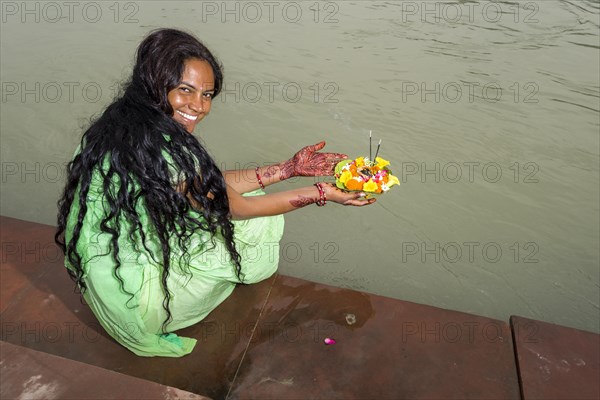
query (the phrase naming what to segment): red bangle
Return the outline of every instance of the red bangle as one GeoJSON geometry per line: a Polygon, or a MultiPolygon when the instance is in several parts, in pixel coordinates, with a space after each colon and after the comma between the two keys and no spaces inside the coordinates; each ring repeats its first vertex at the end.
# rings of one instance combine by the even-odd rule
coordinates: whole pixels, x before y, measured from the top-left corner
{"type": "Polygon", "coordinates": [[[322,184],[318,182],[313,185],[316,186],[319,192],[319,198],[316,202],[317,206],[324,206],[326,203],[326,195],[324,190],[321,185],[322,184]]]}
{"type": "Polygon", "coordinates": [[[264,191],[265,187],[261,179],[258,170],[259,172],[259,167],[256,167],[255,171],[258,182],[260,186],[264,191]]]}

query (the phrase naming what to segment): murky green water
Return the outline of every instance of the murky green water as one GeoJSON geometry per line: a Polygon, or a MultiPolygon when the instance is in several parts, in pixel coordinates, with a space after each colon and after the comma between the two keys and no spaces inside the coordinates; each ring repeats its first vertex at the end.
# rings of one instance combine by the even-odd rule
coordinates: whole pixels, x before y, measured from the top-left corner
{"type": "MultiPolygon", "coordinates": [[[[389,160],[403,183],[370,208],[312,207],[288,215],[280,269],[286,275],[503,319],[515,314],[599,332],[599,158],[600,114],[599,52],[600,7],[596,1],[567,1],[475,2],[344,1],[320,2],[28,2],[2,2],[1,53],[2,214],[45,223],[55,224],[55,205],[64,177],[64,163],[70,158],[86,121],[110,102],[118,81],[128,75],[135,47],[150,28],[177,27],[193,31],[211,47],[225,65],[227,89],[214,103],[212,114],[196,131],[224,169],[284,160],[302,146],[326,139],[330,149],[358,156],[368,153],[368,132],[383,140],[380,154],[389,160]]],[[[311,179],[283,184],[279,189],[312,183],[311,179]]]]}

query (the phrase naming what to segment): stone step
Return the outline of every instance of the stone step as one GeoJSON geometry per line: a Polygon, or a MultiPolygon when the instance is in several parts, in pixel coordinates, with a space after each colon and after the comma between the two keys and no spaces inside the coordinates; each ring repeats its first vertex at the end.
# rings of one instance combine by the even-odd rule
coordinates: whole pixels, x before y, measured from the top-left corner
{"type": "Polygon", "coordinates": [[[84,400],[117,399],[124,400],[151,399],[162,400],[166,399],[209,400],[209,398],[174,388],[143,380],[90,365],[0,341],[0,391],[2,399],[73,399],[84,400]]]}

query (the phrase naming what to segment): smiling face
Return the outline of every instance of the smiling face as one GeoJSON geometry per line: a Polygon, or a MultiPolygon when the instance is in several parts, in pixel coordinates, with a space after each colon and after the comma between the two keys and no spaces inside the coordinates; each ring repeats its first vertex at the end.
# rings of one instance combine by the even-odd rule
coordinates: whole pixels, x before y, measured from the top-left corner
{"type": "Polygon", "coordinates": [[[189,133],[192,133],[197,123],[199,122],[210,112],[212,99],[214,95],[214,73],[209,63],[205,61],[197,59],[190,59],[185,62],[185,69],[181,81],[175,88],[168,92],[167,96],[169,103],[173,109],[173,118],[178,122],[182,124],[189,133]]]}

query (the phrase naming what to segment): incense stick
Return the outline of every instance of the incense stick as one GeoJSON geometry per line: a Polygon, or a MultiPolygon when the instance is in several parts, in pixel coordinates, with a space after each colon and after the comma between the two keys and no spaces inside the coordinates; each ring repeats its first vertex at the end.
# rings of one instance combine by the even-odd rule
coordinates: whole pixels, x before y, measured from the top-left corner
{"type": "Polygon", "coordinates": [[[369,140],[369,158],[372,163],[373,160],[371,159],[372,151],[372,132],[370,129],[369,140]]]}
{"type": "Polygon", "coordinates": [[[380,149],[380,147],[382,140],[380,139],[376,150],[375,159],[374,158],[373,162],[376,160],[378,153],[380,149]]]}

